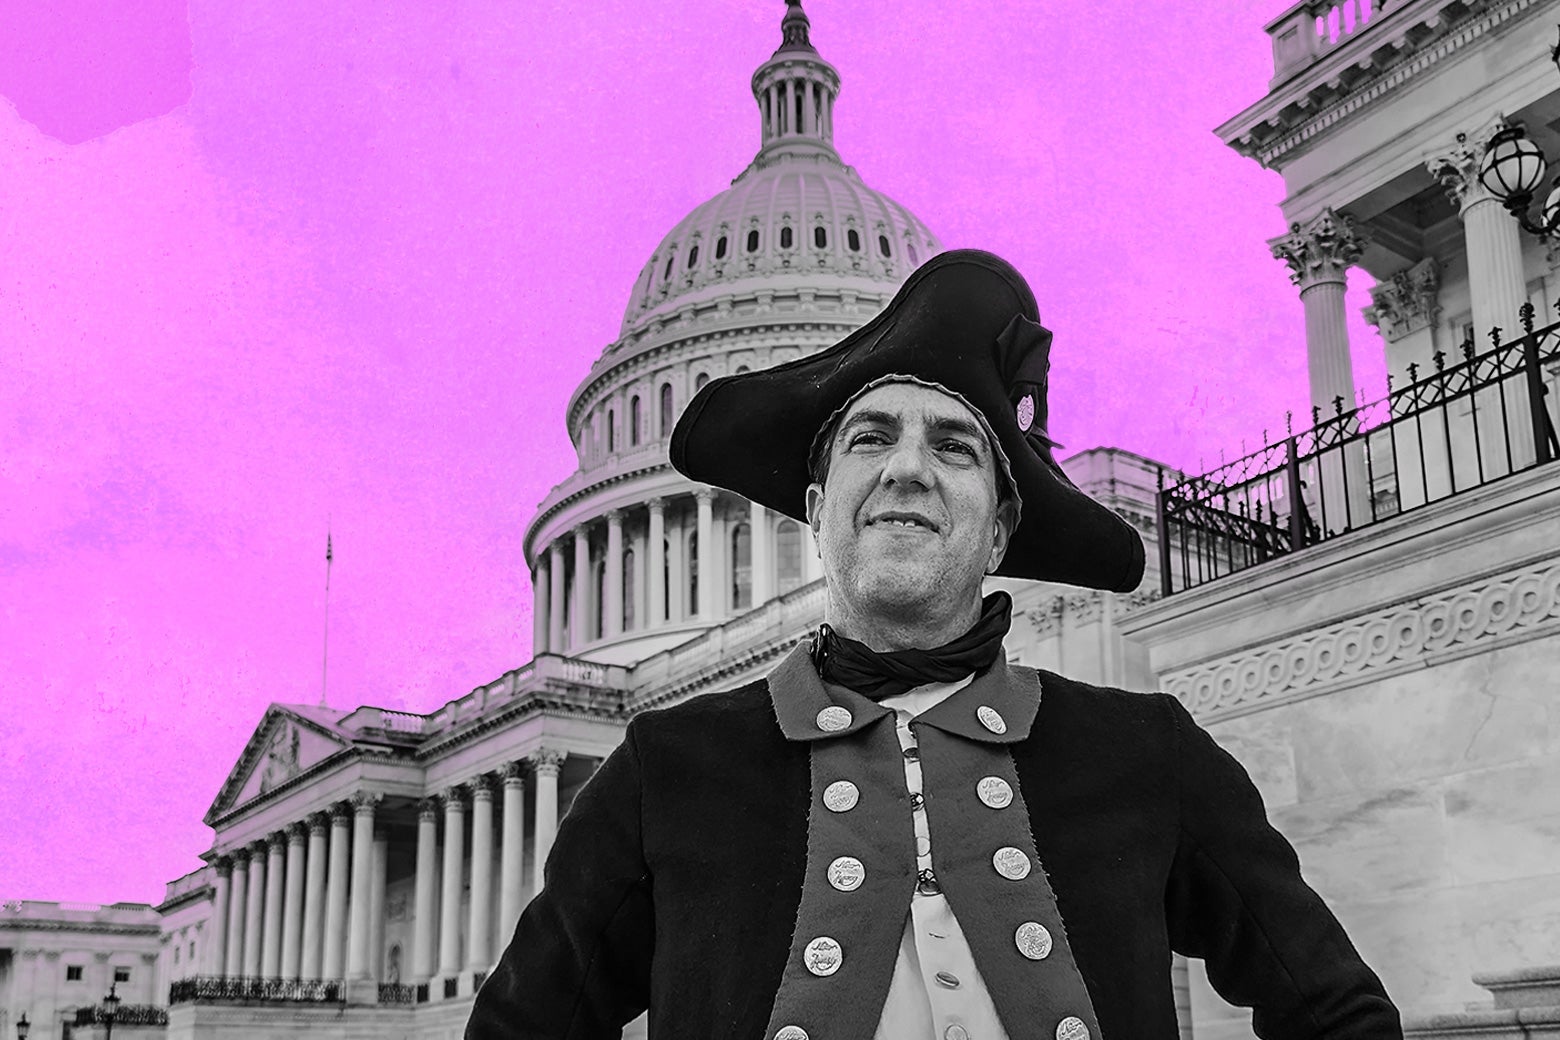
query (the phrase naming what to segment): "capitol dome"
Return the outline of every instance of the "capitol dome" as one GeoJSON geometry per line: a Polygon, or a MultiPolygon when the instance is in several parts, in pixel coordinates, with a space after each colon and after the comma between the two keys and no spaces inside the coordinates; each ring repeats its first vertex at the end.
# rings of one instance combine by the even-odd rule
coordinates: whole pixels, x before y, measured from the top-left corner
{"type": "Polygon", "coordinates": [[[631,664],[820,578],[809,530],[742,498],[687,481],[667,464],[667,442],[680,409],[709,378],[785,362],[828,347],[881,311],[910,272],[942,248],[930,230],[903,206],[867,185],[839,156],[832,141],[840,75],[813,47],[801,0],[787,0],[780,47],[755,72],[750,83],[760,114],[760,151],[731,185],[680,220],[654,249],[633,285],[617,339],[606,346],[570,399],[565,420],[581,465],[546,496],[526,532],[525,551],[534,578],[534,650],[617,664],[631,664]]]}

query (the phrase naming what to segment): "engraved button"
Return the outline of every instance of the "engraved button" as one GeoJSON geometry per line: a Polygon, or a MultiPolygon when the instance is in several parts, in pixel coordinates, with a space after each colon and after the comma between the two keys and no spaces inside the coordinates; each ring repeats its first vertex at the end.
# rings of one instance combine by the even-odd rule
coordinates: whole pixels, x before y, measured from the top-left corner
{"type": "Polygon", "coordinates": [[[1036,408],[1034,396],[1027,393],[1016,405],[1016,420],[1021,431],[1027,433],[1033,424],[1036,408]]]}
{"type": "Polygon", "coordinates": [[[970,1035],[967,1029],[961,1025],[956,1023],[948,1026],[944,1035],[944,1040],[969,1040],[970,1035]]]}
{"type": "Polygon", "coordinates": [[[1056,1040],[1089,1040],[1090,1033],[1085,1023],[1077,1017],[1069,1016],[1061,1021],[1058,1025],[1055,1032],[1056,1040]]]}
{"type": "Polygon", "coordinates": [[[859,790],[851,781],[841,780],[830,784],[824,791],[823,800],[826,807],[832,812],[843,813],[853,808],[859,800],[859,790]]]}
{"type": "Polygon", "coordinates": [[[903,756],[906,760],[914,762],[920,760],[919,750],[917,745],[911,745],[903,749],[903,756]]]}
{"type": "Polygon", "coordinates": [[[804,952],[804,962],[809,972],[817,976],[828,976],[834,974],[840,967],[843,961],[843,952],[839,943],[830,937],[821,936],[809,941],[804,952]]]}
{"type": "Polygon", "coordinates": [[[1044,926],[1036,922],[1025,922],[1018,927],[1015,936],[1016,945],[1021,954],[1030,960],[1041,960],[1047,957],[1053,946],[1052,936],[1044,926]]]}
{"type": "Polygon", "coordinates": [[[997,776],[988,776],[981,779],[977,785],[978,797],[983,804],[994,809],[1002,809],[1008,806],[1013,801],[1013,790],[1010,784],[1002,778],[997,776]]]}
{"type": "Polygon", "coordinates": [[[912,792],[910,796],[910,807],[914,810],[921,810],[924,805],[924,799],[922,794],[918,792],[912,792]]]}
{"type": "Polygon", "coordinates": [[[848,728],[854,719],[848,708],[832,705],[819,711],[816,717],[816,722],[819,729],[826,732],[835,732],[848,728]]]}
{"type": "Polygon", "coordinates": [[[996,710],[986,705],[982,705],[977,708],[977,717],[981,724],[989,731],[999,735],[1005,733],[1007,728],[1006,722],[996,710]]]}
{"type": "Polygon", "coordinates": [[[786,1025],[777,1031],[773,1040],[810,1040],[809,1035],[805,1030],[800,1027],[793,1025],[786,1025]]]}
{"type": "Polygon", "coordinates": [[[957,989],[961,985],[959,978],[951,972],[945,971],[937,971],[934,976],[935,980],[941,985],[950,989],[957,989]]]}
{"type": "Polygon", "coordinates": [[[929,896],[941,894],[942,890],[934,872],[929,869],[919,871],[917,889],[920,894],[929,896]]]}
{"type": "Polygon", "coordinates": [[[847,856],[842,856],[834,860],[828,867],[827,874],[831,885],[838,890],[847,892],[853,891],[861,885],[864,880],[864,866],[859,859],[847,856]]]}
{"type": "Polygon", "coordinates": [[[1032,865],[1026,853],[1015,847],[1008,846],[998,849],[993,856],[993,864],[998,873],[1008,880],[1022,880],[1029,875],[1032,865]]]}

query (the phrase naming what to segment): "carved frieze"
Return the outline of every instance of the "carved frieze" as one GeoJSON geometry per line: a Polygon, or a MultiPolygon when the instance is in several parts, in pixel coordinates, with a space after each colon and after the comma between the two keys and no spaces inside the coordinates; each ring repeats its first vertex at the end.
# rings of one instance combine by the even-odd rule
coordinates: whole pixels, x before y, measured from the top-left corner
{"type": "Polygon", "coordinates": [[[1410,267],[1396,273],[1370,290],[1372,305],[1362,311],[1366,321],[1377,327],[1388,342],[1394,342],[1412,333],[1433,325],[1441,312],[1438,302],[1440,268],[1433,257],[1427,257],[1410,267]]]}

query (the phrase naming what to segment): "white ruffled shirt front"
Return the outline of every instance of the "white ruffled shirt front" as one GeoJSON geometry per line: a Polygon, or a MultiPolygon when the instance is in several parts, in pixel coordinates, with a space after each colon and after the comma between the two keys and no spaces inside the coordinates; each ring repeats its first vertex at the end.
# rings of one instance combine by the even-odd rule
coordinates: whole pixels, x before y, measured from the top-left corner
{"type": "MultiPolygon", "coordinates": [[[[1008,1040],[962,930],[944,894],[923,895],[918,889],[911,899],[904,932],[875,1040],[1008,1040]]],[[[897,733],[902,750],[917,746],[909,723],[972,681],[973,675],[952,683],[923,685],[880,702],[895,711],[897,733]]],[[[918,873],[935,870],[933,841],[924,809],[913,811],[918,873]]],[[[920,761],[904,758],[907,789],[912,794],[923,793],[920,761]]]]}

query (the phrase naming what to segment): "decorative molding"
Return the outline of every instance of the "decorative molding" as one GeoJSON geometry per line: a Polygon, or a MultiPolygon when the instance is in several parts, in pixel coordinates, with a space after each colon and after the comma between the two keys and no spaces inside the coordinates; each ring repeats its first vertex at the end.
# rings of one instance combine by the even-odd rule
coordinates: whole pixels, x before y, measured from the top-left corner
{"type": "Polygon", "coordinates": [[[1440,282],[1439,266],[1433,257],[1427,257],[1412,266],[1396,273],[1370,289],[1372,305],[1363,309],[1363,316],[1368,323],[1378,328],[1386,341],[1394,342],[1412,333],[1434,325],[1439,316],[1438,293],[1440,282]]]}
{"type": "Polygon", "coordinates": [[[1551,627],[1560,630],[1560,559],[1397,605],[1294,638],[1254,648],[1163,677],[1163,688],[1177,697],[1200,721],[1233,717],[1412,670],[1538,636],[1551,627]]]}
{"type": "Polygon", "coordinates": [[[1348,268],[1358,261],[1369,238],[1362,229],[1357,229],[1352,216],[1338,213],[1329,206],[1307,223],[1293,222],[1288,234],[1269,240],[1268,245],[1273,256],[1289,265],[1291,281],[1303,292],[1319,284],[1345,282],[1348,268]]]}
{"type": "Polygon", "coordinates": [[[1489,141],[1495,134],[1509,125],[1502,114],[1496,114],[1473,132],[1458,132],[1452,144],[1428,156],[1426,160],[1427,170],[1439,181],[1453,203],[1463,212],[1476,203],[1494,200],[1494,196],[1484,187],[1479,177],[1479,169],[1489,141]]]}

